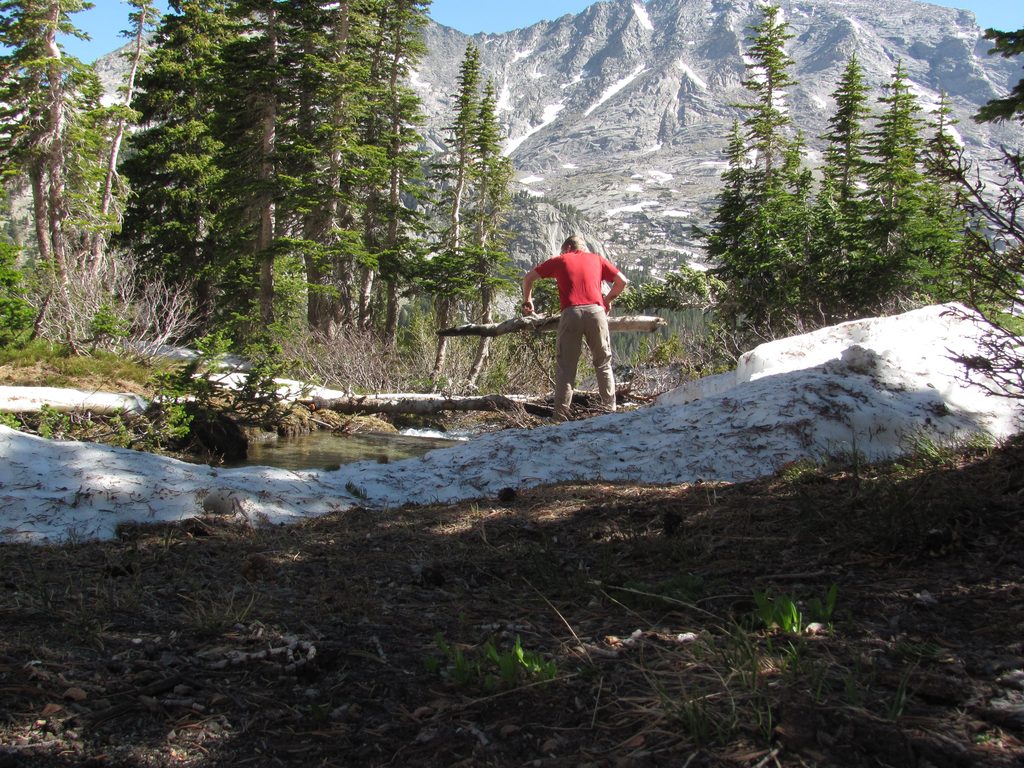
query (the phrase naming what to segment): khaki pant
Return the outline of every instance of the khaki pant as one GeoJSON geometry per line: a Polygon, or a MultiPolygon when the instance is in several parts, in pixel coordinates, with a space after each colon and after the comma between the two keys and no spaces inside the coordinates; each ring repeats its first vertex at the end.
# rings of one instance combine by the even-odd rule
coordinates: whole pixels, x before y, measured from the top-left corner
{"type": "Polygon", "coordinates": [[[608,411],[614,411],[616,406],[610,337],[605,309],[601,305],[572,306],[562,311],[557,333],[557,356],[555,398],[555,415],[565,419],[569,415],[573,389],[576,383],[578,363],[584,337],[591,352],[602,404],[608,411]]]}

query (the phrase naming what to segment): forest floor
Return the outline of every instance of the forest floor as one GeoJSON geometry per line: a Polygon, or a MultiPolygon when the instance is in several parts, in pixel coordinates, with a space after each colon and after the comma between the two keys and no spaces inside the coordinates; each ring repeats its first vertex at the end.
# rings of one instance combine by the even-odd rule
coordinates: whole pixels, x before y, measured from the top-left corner
{"type": "Polygon", "coordinates": [[[772,477],[741,485],[554,485],[461,505],[350,511],[285,527],[253,528],[213,517],[121,529],[118,540],[50,546],[0,545],[0,768],[15,766],[745,766],[995,766],[1024,766],[1024,439],[995,450],[925,450],[899,464],[847,467],[794,464],[772,477]]]}

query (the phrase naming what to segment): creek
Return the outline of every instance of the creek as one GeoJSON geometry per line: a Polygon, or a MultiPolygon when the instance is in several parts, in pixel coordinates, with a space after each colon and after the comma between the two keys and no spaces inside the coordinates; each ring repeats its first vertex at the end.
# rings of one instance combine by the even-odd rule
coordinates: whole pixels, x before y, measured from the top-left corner
{"type": "Polygon", "coordinates": [[[369,433],[357,434],[343,434],[323,431],[292,437],[250,442],[246,461],[232,463],[227,466],[269,466],[295,470],[318,469],[335,469],[340,465],[363,460],[393,461],[420,456],[431,450],[458,444],[459,440],[443,438],[435,435],[369,433]]]}

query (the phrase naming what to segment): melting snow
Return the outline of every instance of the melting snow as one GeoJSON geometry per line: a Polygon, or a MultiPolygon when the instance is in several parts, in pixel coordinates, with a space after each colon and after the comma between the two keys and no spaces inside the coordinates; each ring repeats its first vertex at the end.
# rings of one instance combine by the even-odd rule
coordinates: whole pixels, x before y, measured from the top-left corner
{"type": "Polygon", "coordinates": [[[653,171],[649,171],[649,176],[656,181],[662,183],[666,183],[674,178],[673,174],[663,172],[655,170],[653,171]]]}
{"type": "Polygon", "coordinates": [[[536,175],[532,175],[521,179],[519,183],[526,185],[543,181],[545,178],[536,175]]]}
{"type": "Polygon", "coordinates": [[[606,213],[606,217],[612,217],[620,213],[642,213],[645,207],[656,207],[661,204],[656,201],[642,201],[637,203],[608,210],[606,213]]]}
{"type": "Polygon", "coordinates": [[[584,78],[586,74],[586,71],[582,71],[578,74],[570,81],[561,85],[560,88],[565,89],[573,86],[581,82],[584,78]]]}
{"type": "Polygon", "coordinates": [[[654,27],[645,6],[642,2],[634,2],[633,9],[640,24],[643,27],[649,31],[654,31],[654,27]]]}
{"type": "Polygon", "coordinates": [[[603,104],[620,91],[626,87],[642,73],[646,68],[641,64],[629,75],[621,79],[607,88],[601,95],[596,103],[589,107],[585,112],[585,116],[589,116],[592,112],[603,104]]]}
{"type": "Polygon", "coordinates": [[[512,61],[514,63],[529,57],[534,53],[535,48],[531,48],[520,51],[517,51],[514,55],[512,61]]]}
{"type": "Polygon", "coordinates": [[[698,75],[696,73],[687,63],[682,60],[677,60],[676,65],[683,73],[687,78],[701,89],[706,91],[709,88],[707,82],[698,75]]]}
{"type": "Polygon", "coordinates": [[[502,89],[496,104],[496,111],[500,112],[507,111],[512,111],[511,96],[511,92],[507,80],[506,80],[503,85],[502,89]]]}
{"type": "Polygon", "coordinates": [[[1024,427],[1024,401],[987,395],[980,387],[967,385],[953,356],[979,355],[984,324],[961,308],[934,306],[893,317],[856,321],[765,344],[742,356],[735,371],[690,382],[662,396],[652,405],[574,422],[493,433],[413,459],[382,464],[370,460],[348,464],[335,471],[293,471],[263,467],[220,469],[98,444],[52,441],[0,427],[0,541],[48,542],[113,538],[120,523],[174,521],[209,513],[230,515],[256,523],[281,523],[359,507],[385,511],[407,503],[443,503],[496,497],[499,490],[565,482],[626,482],[674,484],[703,480],[737,482],[769,475],[788,462],[856,453],[868,462],[898,457],[922,437],[941,443],[980,434],[1002,441],[1024,427]]]}
{"type": "Polygon", "coordinates": [[[515,139],[510,139],[506,142],[504,150],[504,155],[509,156],[524,142],[531,136],[553,122],[559,113],[565,107],[564,103],[545,106],[541,123],[536,126],[531,127],[524,135],[515,139]]]}
{"type": "Polygon", "coordinates": [[[409,75],[410,83],[416,88],[426,91],[432,91],[432,86],[431,84],[420,79],[420,72],[417,70],[412,70],[409,75]]]}

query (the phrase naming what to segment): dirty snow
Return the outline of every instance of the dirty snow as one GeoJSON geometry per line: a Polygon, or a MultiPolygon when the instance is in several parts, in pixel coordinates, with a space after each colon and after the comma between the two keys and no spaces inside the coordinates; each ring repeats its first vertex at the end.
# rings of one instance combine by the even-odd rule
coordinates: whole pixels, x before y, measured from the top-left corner
{"type": "Polygon", "coordinates": [[[492,433],[418,458],[386,464],[366,460],[333,471],[293,471],[263,467],[217,469],[133,451],[80,442],[53,442],[0,426],[0,541],[52,542],[111,538],[119,523],[178,520],[209,512],[265,523],[281,523],[361,506],[382,511],[407,503],[434,503],[493,497],[502,489],[572,481],[663,483],[748,480],[770,474],[788,462],[856,453],[871,462],[905,453],[914,437],[953,442],[980,433],[999,441],[1021,430],[1024,420],[1024,401],[993,396],[964,383],[953,354],[976,354],[983,324],[975,318],[961,319],[943,307],[929,307],[896,317],[857,321],[762,345],[744,356],[735,371],[686,384],[645,407],[575,422],[492,433]]]}

